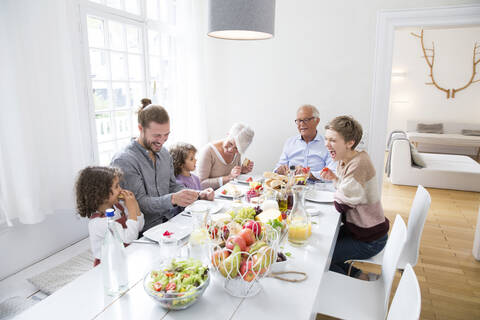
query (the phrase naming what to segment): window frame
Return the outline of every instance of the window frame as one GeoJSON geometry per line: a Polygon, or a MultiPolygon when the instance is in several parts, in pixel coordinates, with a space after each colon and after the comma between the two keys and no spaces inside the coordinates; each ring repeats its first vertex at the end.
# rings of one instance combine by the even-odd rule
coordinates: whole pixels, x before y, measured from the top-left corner
{"type": "MultiPolygon", "coordinates": [[[[166,35],[176,37],[176,29],[164,21],[148,20],[146,12],[146,0],[139,0],[140,14],[137,15],[101,4],[95,3],[88,0],[80,0],[80,28],[82,41],[81,45],[84,59],[86,86],[91,140],[93,153],[92,157],[94,162],[101,165],[109,165],[104,163],[100,163],[101,157],[100,148],[100,144],[105,143],[113,143],[117,146],[118,141],[138,136],[134,112],[135,112],[135,105],[117,108],[113,107],[113,84],[117,83],[138,83],[143,85],[145,97],[154,97],[151,82],[153,81],[150,69],[150,56],[157,56],[154,54],[150,54],[148,35],[149,30],[159,31],[162,36],[166,35]],[[88,41],[88,17],[91,16],[103,19],[107,22],[109,20],[137,27],[141,30],[141,38],[142,52],[137,55],[143,56],[143,76],[142,80],[112,80],[111,67],[108,67],[110,73],[108,80],[96,80],[107,82],[110,95],[110,99],[108,109],[99,111],[95,109],[93,90],[95,80],[91,76],[91,64],[90,49],[98,49],[108,53],[107,64],[111,65],[110,52],[121,52],[127,56],[126,69],[130,68],[128,58],[129,53],[127,48],[123,51],[118,51],[111,49],[109,41],[105,37],[105,48],[91,47],[88,41]],[[118,132],[116,130],[117,122],[115,118],[111,117],[113,137],[109,140],[99,141],[96,119],[97,114],[107,114],[111,116],[116,112],[122,112],[120,111],[133,112],[130,116],[130,127],[131,131],[129,137],[117,137],[118,132]]],[[[109,23],[104,23],[104,35],[109,35],[109,23]]],[[[174,61],[173,57],[169,55],[169,61],[174,61]]],[[[130,95],[127,88],[127,102],[130,95]]],[[[124,37],[124,42],[126,39],[126,31],[124,37]]],[[[116,148],[115,153],[120,149],[116,148]]],[[[136,101],[133,103],[138,103],[141,101],[136,101]]],[[[160,85],[157,80],[157,86],[160,85]]],[[[160,84],[164,86],[165,82],[160,84]]]]}

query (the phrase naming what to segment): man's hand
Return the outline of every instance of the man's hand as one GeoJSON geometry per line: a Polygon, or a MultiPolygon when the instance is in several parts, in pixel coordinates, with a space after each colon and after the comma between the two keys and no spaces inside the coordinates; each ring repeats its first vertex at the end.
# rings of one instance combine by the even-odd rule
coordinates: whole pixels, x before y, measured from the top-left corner
{"type": "Polygon", "coordinates": [[[176,205],[178,206],[185,207],[191,204],[198,199],[199,193],[200,192],[190,189],[184,189],[174,193],[173,192],[171,199],[172,205],[176,205]]]}
{"type": "Polygon", "coordinates": [[[289,169],[287,165],[282,165],[277,168],[276,173],[280,174],[281,175],[286,175],[289,169]]]}
{"type": "Polygon", "coordinates": [[[302,169],[303,171],[303,166],[299,165],[298,165],[296,166],[295,167],[295,175],[302,174],[303,174],[302,169]]]}
{"type": "Polygon", "coordinates": [[[123,197],[125,204],[126,207],[128,211],[128,219],[135,220],[136,222],[138,216],[140,215],[140,211],[139,206],[134,194],[130,191],[124,189],[120,192],[123,197]]]}
{"type": "Polygon", "coordinates": [[[250,160],[248,165],[246,166],[242,166],[241,171],[241,173],[245,174],[250,172],[252,171],[254,166],[254,162],[250,160]]]}
{"type": "Polygon", "coordinates": [[[339,178],[329,169],[330,168],[324,167],[321,172],[320,175],[322,179],[332,181],[332,180],[335,181],[339,178]]]}
{"type": "Polygon", "coordinates": [[[215,196],[214,190],[211,188],[207,188],[199,193],[199,198],[201,199],[213,201],[215,196]]]}

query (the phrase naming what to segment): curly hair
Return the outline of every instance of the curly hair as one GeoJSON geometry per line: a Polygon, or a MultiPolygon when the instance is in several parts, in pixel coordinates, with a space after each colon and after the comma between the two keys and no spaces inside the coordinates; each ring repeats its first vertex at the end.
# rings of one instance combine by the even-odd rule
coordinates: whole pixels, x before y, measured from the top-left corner
{"type": "Polygon", "coordinates": [[[360,143],[363,134],[363,130],[361,124],[351,116],[338,116],[329,122],[325,127],[325,129],[333,130],[337,132],[344,138],[345,142],[354,141],[354,143],[351,149],[354,150],[356,146],[360,143]]]}
{"type": "Polygon", "coordinates": [[[122,171],[118,168],[112,167],[90,166],[80,171],[75,185],[76,201],[77,210],[80,216],[89,218],[110,196],[114,178],[118,177],[120,180],[123,175],[122,171]]]}
{"type": "Polygon", "coordinates": [[[172,156],[174,169],[174,175],[176,176],[178,175],[182,172],[182,168],[184,164],[190,153],[191,152],[196,153],[197,149],[191,144],[185,143],[181,143],[181,142],[172,146],[169,151],[171,156],[172,156]]]}

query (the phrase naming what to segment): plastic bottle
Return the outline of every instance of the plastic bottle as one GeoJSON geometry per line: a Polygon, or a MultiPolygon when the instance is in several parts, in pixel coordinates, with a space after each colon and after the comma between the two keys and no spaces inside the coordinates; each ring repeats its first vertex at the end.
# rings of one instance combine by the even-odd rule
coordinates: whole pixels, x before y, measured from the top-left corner
{"type": "Polygon", "coordinates": [[[128,287],[128,273],[125,249],[122,241],[116,229],[117,222],[114,219],[114,209],[106,209],[106,215],[108,222],[108,226],[102,247],[102,254],[101,265],[103,269],[103,273],[104,289],[106,294],[115,296],[125,291],[128,287]]]}

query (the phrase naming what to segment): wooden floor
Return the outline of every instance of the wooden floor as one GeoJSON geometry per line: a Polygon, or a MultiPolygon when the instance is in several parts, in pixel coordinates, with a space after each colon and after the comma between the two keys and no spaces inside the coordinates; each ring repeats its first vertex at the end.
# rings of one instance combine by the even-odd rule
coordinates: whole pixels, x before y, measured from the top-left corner
{"type": "MultiPolygon", "coordinates": [[[[480,193],[427,188],[432,198],[432,203],[427,218],[421,241],[419,262],[414,268],[420,284],[422,296],[422,302],[421,319],[480,319],[480,262],[475,260],[472,255],[472,248],[480,201],[480,193]]],[[[382,197],[382,202],[386,215],[393,224],[395,214],[399,213],[407,224],[410,207],[416,191],[416,187],[395,186],[384,179],[382,197]]],[[[356,264],[365,271],[380,273],[380,268],[365,264],[356,264]]],[[[398,271],[391,292],[395,292],[400,276],[398,271]]],[[[319,315],[316,319],[327,319],[319,315]]]]}

